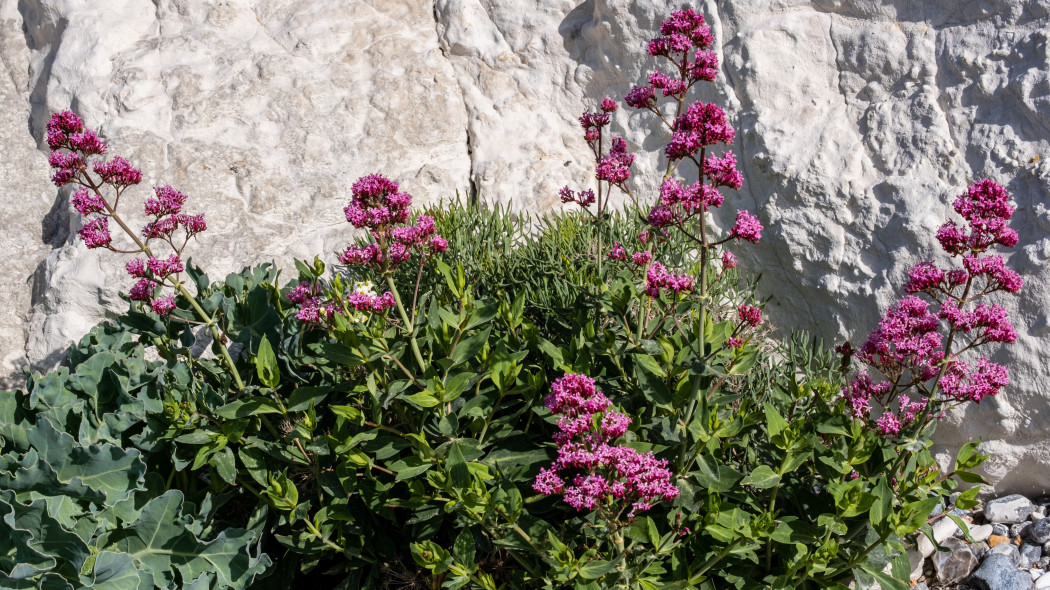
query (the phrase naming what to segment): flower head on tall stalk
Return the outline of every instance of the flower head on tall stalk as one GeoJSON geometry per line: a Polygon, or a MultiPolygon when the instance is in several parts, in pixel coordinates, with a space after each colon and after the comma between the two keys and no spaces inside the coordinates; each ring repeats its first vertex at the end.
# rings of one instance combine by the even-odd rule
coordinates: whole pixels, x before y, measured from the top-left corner
{"type": "Polygon", "coordinates": [[[359,178],[351,187],[351,203],[344,208],[345,217],[355,228],[368,230],[373,240],[364,246],[351,245],[340,255],[340,262],[346,265],[367,268],[377,273],[390,289],[377,297],[373,292],[356,290],[348,295],[337,294],[327,299],[321,298],[319,293],[304,294],[297,302],[302,306],[296,316],[307,323],[318,324],[335,314],[355,311],[379,313],[396,306],[409,337],[409,343],[420,369],[425,365],[415,337],[414,325],[419,287],[425,265],[436,254],[447,251],[448,241],[436,232],[434,219],[426,215],[419,215],[413,224],[409,224],[412,196],[401,191],[397,183],[381,175],[373,174],[359,178]],[[412,258],[415,252],[419,261],[415,291],[409,313],[402,301],[393,280],[393,274],[399,266],[412,258]]]}
{"type": "Polygon", "coordinates": [[[953,258],[962,258],[961,268],[944,268],[929,260],[911,268],[904,290],[908,293],[888,310],[858,352],[848,348],[848,352],[883,376],[885,381],[875,381],[864,370],[842,390],[851,413],[884,435],[895,436],[908,427],[925,424],[944,415],[945,409],[996,395],[1009,381],[1007,370],[983,356],[967,362],[977,348],[992,343],[1012,343],[1018,336],[1002,305],[979,301],[998,291],[1017,293],[1024,284],[1017,273],[1007,268],[1001,255],[988,253],[995,246],[1013,247],[1018,241],[1017,232],[1008,226],[1014,209],[1004,188],[989,179],[977,182],[954,201],[954,208],[965,220],[964,226],[949,220],[935,234],[943,250],[953,258]]]}
{"type": "Polygon", "coordinates": [[[70,110],[53,113],[46,127],[46,139],[51,152],[49,162],[53,172],[52,180],[59,187],[76,185],[69,202],[86,220],[78,234],[88,248],[105,248],[115,252],[138,255],[124,269],[136,281],[129,293],[129,298],[156,314],[184,322],[202,324],[210,329],[238,389],[244,388],[239,374],[225,346],[215,317],[206,312],[187,289],[180,275],[185,269],[183,253],[190,240],[208,228],[203,214],[188,214],[183,211],[187,196],[170,186],[153,187],[154,194],[144,201],[144,212],[149,220],[138,234],[129,227],[118,211],[121,199],[128,188],[141,183],[142,173],[121,156],[103,159],[109,149],[95,131],[86,128],[81,118],[70,110]],[[110,221],[121,229],[131,245],[122,248],[114,247],[110,221]],[[182,295],[196,316],[176,316],[176,295],[182,295]],[[161,249],[169,251],[167,256],[160,254],[161,249]]]}
{"type": "Polygon", "coordinates": [[[100,159],[109,149],[95,131],[85,128],[82,119],[71,111],[62,111],[54,114],[47,125],[47,142],[52,151],[49,161],[54,171],[52,180],[58,186],[74,185],[79,187],[70,196],[70,203],[85,219],[84,227],[77,232],[88,248],[104,248],[117,252],[144,255],[126,264],[126,272],[137,281],[130,292],[130,298],[143,304],[159,315],[169,315],[175,308],[174,295],[161,296],[165,286],[178,291],[184,266],[182,254],[190,239],[207,229],[203,214],[195,215],[182,212],[187,196],[169,186],[154,187],[154,196],[145,199],[144,210],[149,220],[139,235],[131,232],[118,212],[119,202],[126,189],[141,182],[143,174],[122,157],[116,156],[107,161],[100,159]],[[113,245],[110,223],[111,219],[124,230],[132,245],[131,249],[120,249],[113,245]],[[164,257],[155,254],[158,245],[173,252],[164,257]]]}

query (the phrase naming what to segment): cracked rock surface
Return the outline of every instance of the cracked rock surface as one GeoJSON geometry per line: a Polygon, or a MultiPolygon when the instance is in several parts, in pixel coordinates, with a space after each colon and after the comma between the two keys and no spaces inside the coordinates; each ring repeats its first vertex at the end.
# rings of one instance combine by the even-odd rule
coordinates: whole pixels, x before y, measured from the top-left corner
{"type": "MultiPolygon", "coordinates": [[[[170,184],[190,196],[188,210],[207,213],[210,228],[189,251],[215,277],[264,260],[290,266],[292,257],[333,259],[350,235],[341,213],[354,178],[377,171],[395,179],[424,203],[468,195],[537,213],[561,208],[556,191],[566,184],[582,189],[590,180],[586,147],[575,119],[604,95],[620,98],[656,65],[643,46],[676,3],[665,0],[208,0],[114,0],[101,5],[71,0],[0,0],[0,50],[7,76],[0,78],[5,163],[0,178],[15,204],[4,208],[3,292],[10,304],[0,316],[3,372],[17,375],[19,364],[53,367],[65,346],[109,313],[125,307],[116,293],[129,287],[113,254],[89,252],[69,237],[80,222],[48,179],[42,128],[51,112],[71,107],[144,173],[143,195],[149,186],[170,184]]],[[[723,72],[699,97],[725,106],[738,132],[735,148],[745,179],[743,191],[727,195],[727,215],[747,207],[767,226],[760,245],[736,249],[744,267],[764,275],[759,287],[772,296],[767,313],[780,329],[810,329],[830,340],[862,342],[897,295],[909,266],[937,256],[936,228],[953,215],[950,203],[972,181],[988,177],[1008,187],[1018,208],[1013,221],[1022,239],[1008,261],[1027,281],[1021,296],[1004,300],[1021,337],[991,357],[1010,368],[1012,384],[1002,395],[949,417],[937,435],[947,454],[959,443],[983,437],[988,476],[1004,491],[1035,491],[1050,484],[1046,470],[1021,467],[1050,464],[1050,198],[1050,58],[1047,53],[1050,0],[996,1],[706,0],[694,5],[709,18],[723,72]]],[[[657,150],[664,144],[646,116],[623,107],[614,116],[633,151],[657,150]]],[[[659,162],[641,157],[635,175],[650,179],[659,162]]],[[[636,193],[652,200],[655,186],[636,182],[636,193]]]]}

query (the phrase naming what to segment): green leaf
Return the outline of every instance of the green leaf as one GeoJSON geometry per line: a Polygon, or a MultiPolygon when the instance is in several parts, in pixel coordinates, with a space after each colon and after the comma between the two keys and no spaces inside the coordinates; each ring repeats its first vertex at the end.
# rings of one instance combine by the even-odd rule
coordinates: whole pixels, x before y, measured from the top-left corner
{"type": "Polygon", "coordinates": [[[274,399],[260,395],[243,399],[239,399],[224,405],[214,410],[214,414],[219,417],[229,419],[236,419],[265,414],[279,414],[283,413],[279,405],[274,399]]]}
{"type": "Polygon", "coordinates": [[[311,406],[318,407],[333,390],[332,386],[321,386],[317,387],[305,386],[294,390],[289,397],[286,410],[289,412],[307,411],[311,406]]]}
{"type": "Polygon", "coordinates": [[[901,509],[899,523],[895,531],[898,536],[903,536],[914,531],[919,529],[927,520],[934,507],[940,503],[940,498],[935,496],[930,498],[905,504],[901,509]]]}
{"type": "Polygon", "coordinates": [[[214,454],[209,458],[209,464],[215,468],[219,476],[228,484],[232,484],[236,481],[237,473],[236,462],[234,453],[229,447],[225,447],[214,454]]]}
{"type": "Polygon", "coordinates": [[[623,554],[616,559],[612,560],[597,560],[591,561],[580,567],[578,573],[581,578],[591,580],[600,578],[610,572],[623,558],[623,554]]]}
{"type": "Polygon", "coordinates": [[[963,534],[964,538],[971,544],[976,543],[970,533],[967,523],[958,516],[954,514],[948,513],[945,515],[952,520],[958,527],[963,534]]]}
{"type": "Polygon", "coordinates": [[[968,471],[957,469],[954,473],[958,479],[966,483],[977,484],[988,484],[989,482],[980,474],[968,471]]]}
{"type": "Polygon", "coordinates": [[[955,507],[964,510],[975,507],[979,503],[976,499],[977,495],[981,492],[982,488],[979,486],[974,486],[961,493],[957,498],[955,502],[955,507]]]}
{"type": "Polygon", "coordinates": [[[48,418],[40,415],[35,428],[29,429],[26,435],[32,449],[17,469],[9,472],[0,469],[0,489],[9,489],[19,492],[36,492],[45,495],[67,495],[99,502],[103,501],[116,502],[126,499],[137,489],[141,487],[146,467],[137,449],[125,450],[110,444],[83,446],[75,443],[73,437],[56,429],[48,418]]]}
{"type": "Polygon", "coordinates": [[[400,398],[420,408],[428,408],[437,406],[440,402],[436,396],[429,391],[422,391],[411,395],[400,398]]]}
{"type": "Polygon", "coordinates": [[[488,327],[483,330],[468,337],[464,338],[457,344],[450,357],[453,362],[453,366],[458,365],[472,358],[479,353],[487,342],[492,328],[488,327]]]}
{"type": "Polygon", "coordinates": [[[638,353],[633,355],[634,360],[646,370],[655,375],[662,378],[666,378],[667,374],[663,367],[659,363],[656,359],[649,355],[644,353],[638,353]]]}
{"type": "Polygon", "coordinates": [[[880,532],[885,530],[889,525],[889,520],[892,515],[892,504],[894,497],[893,492],[887,483],[885,477],[880,477],[878,484],[872,491],[875,499],[870,509],[870,518],[873,525],[880,532]]]}
{"type": "Polygon", "coordinates": [[[764,408],[770,440],[780,434],[788,428],[788,423],[780,414],[775,407],[768,403],[765,403],[764,408]]]}
{"type": "Polygon", "coordinates": [[[822,537],[822,532],[821,527],[815,526],[800,520],[792,516],[785,516],[775,522],[775,527],[770,536],[773,541],[783,544],[793,544],[798,543],[807,544],[819,543],[822,537]]]}
{"type": "Polygon", "coordinates": [[[475,556],[476,546],[474,537],[469,528],[463,528],[454,542],[452,554],[457,562],[472,569],[475,564],[475,556]]]}
{"type": "Polygon", "coordinates": [[[261,383],[270,388],[276,388],[280,381],[280,373],[276,356],[266,336],[265,335],[261,338],[255,360],[256,370],[261,383]]]}
{"type": "Polygon", "coordinates": [[[152,590],[154,587],[152,578],[147,571],[137,568],[131,555],[109,551],[101,551],[94,558],[90,584],[86,586],[94,590],[152,590]]]}
{"type": "Polygon", "coordinates": [[[271,563],[265,555],[252,557],[249,552],[255,538],[255,532],[233,528],[225,529],[211,541],[201,541],[184,526],[182,513],[183,495],[179,490],[171,490],[145,504],[135,522],[113,537],[107,549],[120,551],[130,555],[138,568],[151,574],[155,585],[159,587],[171,587],[177,585],[177,577],[184,581],[193,581],[208,572],[214,573],[219,584],[244,588],[271,563]]]}
{"type": "Polygon", "coordinates": [[[765,489],[770,488],[778,484],[781,480],[781,476],[775,472],[767,465],[762,464],[758,467],[740,481],[741,484],[751,486],[757,489],[765,489]]]}

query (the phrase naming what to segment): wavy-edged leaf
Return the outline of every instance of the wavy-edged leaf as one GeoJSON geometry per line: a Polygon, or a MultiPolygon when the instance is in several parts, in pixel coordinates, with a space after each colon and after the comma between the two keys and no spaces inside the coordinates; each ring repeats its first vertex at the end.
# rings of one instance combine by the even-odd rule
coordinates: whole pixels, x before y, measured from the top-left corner
{"type": "Polygon", "coordinates": [[[152,574],[154,584],[165,588],[176,583],[176,576],[189,583],[207,572],[214,572],[220,585],[245,587],[271,563],[265,554],[252,557],[249,551],[255,537],[255,532],[242,529],[226,529],[211,541],[201,541],[182,525],[183,494],[177,490],[171,490],[149,501],[142,509],[138,519],[128,527],[113,536],[111,544],[107,549],[115,549],[131,555],[137,566],[152,574]]]}

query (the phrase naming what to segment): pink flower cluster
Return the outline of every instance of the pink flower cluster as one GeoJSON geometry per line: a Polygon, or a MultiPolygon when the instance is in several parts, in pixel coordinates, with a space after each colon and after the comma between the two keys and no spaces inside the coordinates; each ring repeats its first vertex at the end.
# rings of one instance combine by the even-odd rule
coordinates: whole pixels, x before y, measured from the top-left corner
{"type": "Polygon", "coordinates": [[[167,259],[160,259],[150,256],[144,261],[140,259],[133,260],[125,265],[125,269],[132,278],[139,279],[130,291],[129,296],[131,300],[149,304],[154,312],[160,315],[168,315],[175,308],[174,297],[170,295],[162,298],[155,298],[156,290],[168,282],[168,278],[176,275],[184,270],[183,260],[176,254],[171,254],[167,259]]]}
{"type": "Polygon", "coordinates": [[[937,238],[946,252],[953,255],[968,253],[979,254],[995,244],[1013,248],[1018,242],[1018,233],[1008,226],[1014,209],[1009,203],[1009,196],[1003,187],[992,181],[987,179],[978,182],[971,186],[966,194],[959,196],[953,204],[954,209],[964,218],[969,226],[968,232],[950,220],[937,231],[937,238]]]}
{"type": "Polygon", "coordinates": [[[361,178],[352,185],[352,201],[344,210],[347,220],[356,227],[369,229],[375,241],[365,246],[350,245],[340,257],[340,262],[348,265],[365,266],[384,272],[391,270],[410,258],[413,250],[425,257],[448,250],[447,240],[435,232],[435,223],[431,217],[423,215],[418,217],[414,226],[402,225],[409,219],[409,208],[412,198],[409,194],[400,192],[398,184],[380,175],[370,175],[361,178]]]}
{"type": "Polygon", "coordinates": [[[1018,242],[1018,235],[1008,224],[1014,210],[1005,189],[991,180],[981,180],[954,201],[954,209],[966,220],[967,229],[950,220],[937,231],[937,240],[950,256],[962,256],[963,268],[944,269],[932,262],[923,262],[911,268],[904,288],[908,294],[887,311],[858,354],[859,359],[882,373],[888,380],[877,384],[863,371],[842,390],[854,417],[863,418],[874,412],[870,400],[875,399],[884,408],[874,427],[881,433],[893,436],[914,421],[917,414],[927,409],[932,399],[937,403],[979,402],[985,397],[997,394],[1009,381],[1006,369],[982,356],[972,365],[958,357],[972,349],[990,343],[1012,343],[1019,337],[1002,305],[975,301],[997,291],[1017,293],[1024,284],[1018,274],[1006,268],[1002,256],[985,252],[994,245],[1012,247],[1018,242]],[[905,391],[914,385],[927,394],[911,402],[905,391]],[[942,332],[942,322],[947,331],[947,339],[942,332]],[[923,294],[933,302],[919,298],[923,294]]]}
{"type": "MultiPolygon", "coordinates": [[[[94,130],[86,129],[80,117],[70,111],[61,111],[53,114],[47,125],[47,142],[52,151],[49,161],[54,171],[53,181],[59,186],[70,184],[81,185],[71,196],[70,203],[87,221],[78,233],[88,248],[104,247],[115,250],[109,228],[109,218],[117,218],[116,208],[123,190],[142,181],[142,173],[119,155],[108,161],[95,161],[88,167],[89,158],[105,155],[107,147],[94,130]],[[111,204],[99,191],[108,185],[116,194],[111,204]],[[93,172],[97,179],[90,177],[93,172]]],[[[147,199],[144,206],[146,215],[151,218],[142,231],[145,241],[136,241],[137,249],[130,252],[147,254],[146,260],[136,259],[126,265],[127,273],[138,280],[129,293],[131,300],[146,303],[156,314],[169,315],[175,308],[174,296],[156,297],[157,292],[164,284],[177,285],[176,275],[184,270],[181,253],[189,239],[207,228],[203,215],[189,215],[181,212],[187,196],[169,186],[154,187],[155,196],[147,199]],[[168,244],[175,251],[165,259],[155,257],[148,244],[156,238],[168,244]],[[172,235],[181,227],[185,237],[178,245],[172,235]]]]}
{"type": "Polygon", "coordinates": [[[183,244],[191,238],[207,229],[207,225],[203,214],[192,215],[181,213],[181,209],[187,198],[185,195],[169,186],[154,187],[155,198],[151,197],[145,201],[144,208],[147,215],[153,219],[144,226],[142,233],[146,239],[146,243],[153,239],[160,239],[168,243],[177,250],[181,249],[174,242],[173,234],[180,228],[184,231],[184,239],[183,244]]]}
{"type": "Polygon", "coordinates": [[[566,374],[554,382],[545,403],[552,413],[561,415],[557,423],[559,432],[553,436],[558,448],[558,457],[549,469],[544,467],[537,476],[533,488],[536,492],[547,495],[562,494],[566,502],[578,510],[612,509],[612,514],[616,516],[629,505],[628,518],[649,509],[657,502],[674,500],[680,492],[671,481],[672,474],[667,468],[667,460],[658,460],[651,452],[641,453],[628,447],[613,445],[609,443],[626,433],[631,422],[628,416],[611,408],[611,401],[597,388],[593,379],[581,374],[566,374]]]}
{"type": "MultiPolygon", "coordinates": [[[[611,123],[611,114],[618,109],[618,104],[610,98],[606,98],[601,101],[599,110],[594,112],[584,112],[579,121],[584,130],[584,137],[593,152],[596,164],[595,171],[596,178],[600,183],[597,197],[593,190],[573,191],[567,186],[558,191],[562,203],[575,203],[585,208],[599,201],[602,194],[602,182],[625,189],[625,184],[631,175],[631,169],[637,156],[628,152],[626,141],[620,137],[613,137],[607,154],[603,154],[603,129],[611,123]]],[[[603,209],[605,201],[599,202],[599,209],[603,209]]]]}
{"type": "Polygon", "coordinates": [[[646,274],[646,287],[645,294],[653,298],[658,298],[662,290],[668,290],[672,292],[677,296],[684,292],[691,292],[695,285],[695,279],[692,275],[686,274],[675,274],[668,272],[663,264],[659,263],[653,263],[649,268],[646,274]]]}
{"type": "MultiPolygon", "coordinates": [[[[336,299],[324,297],[322,287],[317,283],[302,281],[288,292],[285,296],[292,302],[300,306],[295,316],[302,322],[312,325],[318,325],[327,323],[336,315],[343,315],[342,307],[336,299]]],[[[381,295],[375,296],[360,292],[354,292],[345,297],[345,302],[349,308],[362,312],[381,313],[391,308],[396,304],[392,293],[388,291],[381,295]]]]}
{"type": "Polygon", "coordinates": [[[682,96],[692,84],[700,80],[713,81],[717,76],[719,64],[717,55],[708,49],[713,42],[713,36],[702,15],[690,9],[674,11],[662,24],[660,30],[661,35],[652,39],[646,48],[651,56],[667,57],[677,70],[677,79],[658,71],[650,74],[649,85],[633,87],[626,100],[630,106],[637,108],[649,108],[655,105],[655,95],[658,90],[665,96],[682,96]]]}
{"type": "Polygon", "coordinates": [[[676,119],[672,127],[672,138],[665,150],[666,157],[673,161],[692,156],[703,148],[721,143],[727,145],[732,144],[736,133],[728,123],[724,110],[712,103],[697,102],[690,105],[685,112],[676,119]]]}

